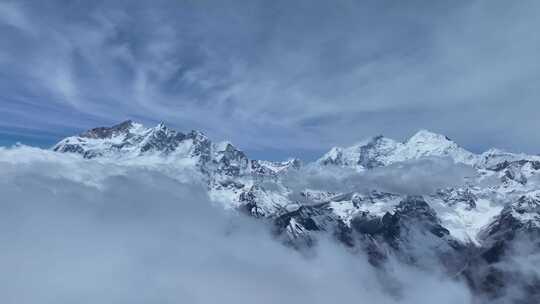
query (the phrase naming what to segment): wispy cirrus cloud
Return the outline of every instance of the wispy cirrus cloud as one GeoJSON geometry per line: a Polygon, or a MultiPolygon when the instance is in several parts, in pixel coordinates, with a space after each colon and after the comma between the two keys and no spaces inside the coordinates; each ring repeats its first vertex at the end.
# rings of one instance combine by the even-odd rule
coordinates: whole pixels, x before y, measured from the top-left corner
{"type": "Polygon", "coordinates": [[[538,126],[536,116],[538,90],[536,84],[540,69],[535,59],[540,43],[532,29],[538,25],[535,17],[540,8],[533,0],[515,3],[475,1],[444,3],[395,3],[387,1],[290,2],[234,1],[223,3],[160,1],[79,2],[52,1],[45,3],[24,2],[5,2],[0,8],[0,34],[5,37],[0,44],[0,102],[4,109],[19,110],[16,115],[0,114],[6,126],[51,130],[61,137],[82,129],[130,118],[149,123],[163,120],[180,129],[202,129],[217,139],[230,139],[241,147],[254,152],[277,146],[276,154],[324,150],[331,145],[351,143],[363,137],[381,133],[400,139],[423,127],[447,134],[470,149],[481,150],[493,146],[533,152],[540,143],[532,138],[532,130],[538,126]]]}

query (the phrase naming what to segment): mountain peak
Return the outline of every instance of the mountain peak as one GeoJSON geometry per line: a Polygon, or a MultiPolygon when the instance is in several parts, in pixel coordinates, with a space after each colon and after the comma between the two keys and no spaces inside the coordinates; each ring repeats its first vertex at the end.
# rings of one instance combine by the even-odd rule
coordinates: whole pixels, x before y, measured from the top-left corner
{"type": "Polygon", "coordinates": [[[192,130],[185,136],[188,138],[198,141],[207,141],[209,140],[207,136],[201,131],[193,130],[192,130]]]}
{"type": "MultiPolygon", "coordinates": [[[[177,132],[177,131],[166,126],[164,122],[161,122],[154,127],[146,130],[150,130],[152,134],[156,134],[154,135],[160,134],[164,134],[167,136],[173,136],[177,134],[184,134],[177,132]]],[[[161,136],[163,135],[158,135],[161,136]]]]}
{"type": "Polygon", "coordinates": [[[425,157],[448,157],[454,160],[455,162],[473,165],[477,162],[478,156],[464,149],[449,138],[447,136],[422,129],[406,141],[403,147],[399,153],[399,157],[402,159],[417,159],[425,157]]]}
{"type": "Polygon", "coordinates": [[[151,128],[146,128],[142,124],[136,123],[130,120],[127,120],[111,127],[99,127],[86,131],[79,135],[65,138],[53,147],[53,151],[64,152],[74,152],[82,155],[86,158],[92,158],[102,156],[109,156],[113,157],[126,156],[133,157],[145,153],[159,153],[168,154],[175,151],[182,142],[186,136],[184,134],[169,128],[162,122],[151,128]]]}
{"type": "Polygon", "coordinates": [[[381,166],[388,164],[387,160],[388,156],[402,144],[393,140],[380,135],[368,138],[350,147],[345,148],[339,147],[334,147],[316,162],[322,165],[335,165],[348,167],[371,168],[381,166]]]}
{"type": "Polygon", "coordinates": [[[233,144],[229,141],[223,141],[215,144],[216,151],[227,151],[234,150],[236,149],[233,144]]]}
{"type": "Polygon", "coordinates": [[[417,154],[419,156],[447,156],[448,152],[456,150],[462,150],[456,143],[450,140],[447,136],[441,134],[435,133],[424,129],[419,131],[411,137],[404,143],[409,153],[417,154]]]}
{"type": "Polygon", "coordinates": [[[426,143],[443,142],[447,143],[448,142],[453,142],[450,138],[444,135],[436,133],[430,131],[425,129],[421,129],[408,139],[407,143],[414,143],[419,144],[426,143]]]}
{"type": "Polygon", "coordinates": [[[80,137],[98,139],[110,138],[119,134],[128,133],[130,129],[132,129],[135,125],[131,120],[127,120],[111,127],[100,127],[91,129],[84,132],[79,135],[80,137]]]}
{"type": "Polygon", "coordinates": [[[160,121],[156,127],[154,128],[159,129],[166,129],[167,127],[163,121],[160,121]]]}
{"type": "Polygon", "coordinates": [[[457,162],[472,165],[476,163],[477,157],[472,153],[462,148],[446,136],[423,129],[412,136],[404,143],[393,140],[380,135],[370,138],[350,147],[346,148],[335,147],[318,160],[318,163],[324,165],[335,165],[351,167],[370,168],[378,167],[404,161],[413,160],[429,157],[448,157],[457,162]]]}

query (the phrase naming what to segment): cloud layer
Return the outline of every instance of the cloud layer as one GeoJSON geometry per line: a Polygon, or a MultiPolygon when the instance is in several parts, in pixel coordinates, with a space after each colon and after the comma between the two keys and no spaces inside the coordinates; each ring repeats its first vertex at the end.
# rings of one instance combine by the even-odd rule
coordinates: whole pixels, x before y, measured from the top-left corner
{"type": "Polygon", "coordinates": [[[440,189],[464,186],[468,178],[473,177],[476,172],[472,167],[461,164],[456,164],[453,160],[444,158],[426,158],[426,159],[403,162],[361,172],[351,168],[327,166],[322,171],[319,167],[308,165],[300,170],[290,171],[284,178],[284,183],[298,193],[305,189],[315,189],[337,193],[362,192],[377,190],[392,193],[408,195],[429,195],[440,189]]]}
{"type": "Polygon", "coordinates": [[[469,292],[461,283],[445,280],[436,272],[419,271],[397,263],[389,265],[385,276],[370,266],[362,254],[353,254],[324,237],[308,256],[284,246],[273,238],[264,224],[214,208],[201,185],[183,182],[178,178],[157,170],[135,166],[126,167],[83,160],[42,150],[20,147],[0,150],[0,192],[2,196],[0,206],[0,283],[0,301],[7,304],[46,303],[217,303],[327,303],[333,301],[395,303],[465,303],[470,300],[469,292]]]}

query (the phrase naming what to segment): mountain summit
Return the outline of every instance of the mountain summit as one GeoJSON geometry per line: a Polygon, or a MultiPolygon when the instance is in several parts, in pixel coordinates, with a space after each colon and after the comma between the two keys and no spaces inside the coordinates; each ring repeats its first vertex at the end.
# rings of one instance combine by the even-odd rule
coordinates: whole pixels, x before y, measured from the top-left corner
{"type": "Polygon", "coordinates": [[[381,136],[374,137],[347,148],[337,147],[332,148],[329,152],[322,156],[317,162],[322,165],[335,165],[369,169],[375,167],[383,166],[399,162],[431,157],[446,157],[450,158],[457,163],[463,163],[469,165],[476,165],[478,156],[462,148],[446,136],[425,130],[421,130],[404,142],[400,142],[381,136]]]}
{"type": "Polygon", "coordinates": [[[110,127],[101,127],[92,129],[75,136],[65,138],[52,147],[53,151],[67,153],[77,153],[88,159],[97,158],[118,160],[151,158],[171,162],[177,160],[188,160],[197,165],[206,174],[237,176],[252,172],[261,174],[274,175],[285,171],[289,168],[299,167],[299,160],[280,162],[249,160],[245,154],[229,142],[214,143],[202,132],[193,130],[187,133],[183,133],[170,128],[161,122],[154,127],[147,128],[140,124],[129,120],[110,127]]]}

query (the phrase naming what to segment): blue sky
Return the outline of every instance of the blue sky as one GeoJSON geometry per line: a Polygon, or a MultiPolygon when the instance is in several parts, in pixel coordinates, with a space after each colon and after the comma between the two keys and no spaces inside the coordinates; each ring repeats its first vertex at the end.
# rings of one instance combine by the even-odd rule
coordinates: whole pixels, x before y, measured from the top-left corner
{"type": "Polygon", "coordinates": [[[372,135],[382,134],[397,139],[405,139],[419,129],[427,129],[447,135],[468,149],[479,152],[493,146],[536,154],[540,149],[540,137],[536,136],[539,124],[540,37],[537,33],[540,2],[534,1],[157,1],[11,1],[0,1],[0,146],[19,142],[46,147],[61,138],[86,129],[132,119],[151,125],[162,121],[179,130],[200,129],[216,140],[230,140],[254,157],[276,159],[292,155],[312,159],[333,145],[348,145],[372,135]]]}

